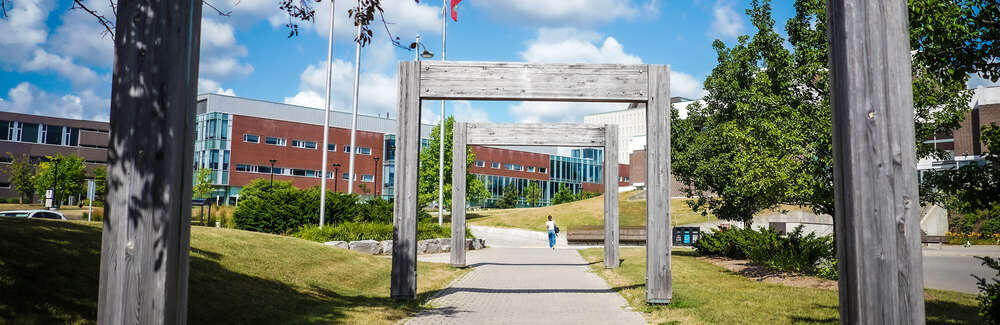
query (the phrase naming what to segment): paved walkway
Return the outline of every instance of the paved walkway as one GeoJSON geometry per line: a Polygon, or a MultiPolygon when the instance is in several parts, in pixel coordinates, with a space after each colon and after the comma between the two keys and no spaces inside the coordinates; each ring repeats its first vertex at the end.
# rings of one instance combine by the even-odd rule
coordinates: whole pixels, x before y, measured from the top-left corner
{"type": "MultiPolygon", "coordinates": [[[[589,266],[576,250],[569,249],[527,248],[489,248],[484,250],[468,251],[467,261],[474,270],[454,283],[429,303],[436,308],[425,311],[406,321],[407,324],[646,324],[641,314],[627,309],[627,302],[601,278],[589,270],[589,266]]],[[[421,255],[420,260],[447,262],[447,254],[421,255]]]]}

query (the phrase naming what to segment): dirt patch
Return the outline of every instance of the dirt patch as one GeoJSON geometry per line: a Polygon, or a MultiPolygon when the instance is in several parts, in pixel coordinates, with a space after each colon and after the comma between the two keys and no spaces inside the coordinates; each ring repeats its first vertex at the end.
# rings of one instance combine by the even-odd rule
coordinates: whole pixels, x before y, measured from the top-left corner
{"type": "Polygon", "coordinates": [[[752,263],[751,261],[716,257],[698,257],[697,259],[711,263],[743,276],[752,280],[763,282],[796,287],[819,288],[819,289],[838,290],[838,282],[813,276],[809,276],[793,272],[775,270],[765,266],[752,263]]]}

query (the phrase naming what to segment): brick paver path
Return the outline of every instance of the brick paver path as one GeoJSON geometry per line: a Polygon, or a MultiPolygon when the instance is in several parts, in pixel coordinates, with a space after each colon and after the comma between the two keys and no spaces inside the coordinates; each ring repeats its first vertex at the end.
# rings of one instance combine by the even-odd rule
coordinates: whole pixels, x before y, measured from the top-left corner
{"type": "Polygon", "coordinates": [[[528,248],[489,248],[482,250],[468,252],[467,260],[473,271],[454,283],[429,304],[436,308],[425,311],[406,321],[406,324],[646,324],[641,314],[627,309],[627,302],[609,286],[606,281],[590,271],[588,264],[575,250],[568,249],[528,248]]]}

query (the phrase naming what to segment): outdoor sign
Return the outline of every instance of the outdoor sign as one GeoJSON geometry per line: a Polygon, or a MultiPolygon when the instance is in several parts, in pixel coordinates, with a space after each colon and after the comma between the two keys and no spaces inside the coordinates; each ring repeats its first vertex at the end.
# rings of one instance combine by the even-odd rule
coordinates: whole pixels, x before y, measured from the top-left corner
{"type": "Polygon", "coordinates": [[[95,192],[96,184],[94,179],[87,179],[87,193],[88,205],[88,221],[92,220],[93,203],[95,196],[95,192]]]}
{"type": "Polygon", "coordinates": [[[50,189],[45,191],[45,207],[48,208],[52,208],[53,206],[53,200],[54,194],[53,190],[50,189]]]}

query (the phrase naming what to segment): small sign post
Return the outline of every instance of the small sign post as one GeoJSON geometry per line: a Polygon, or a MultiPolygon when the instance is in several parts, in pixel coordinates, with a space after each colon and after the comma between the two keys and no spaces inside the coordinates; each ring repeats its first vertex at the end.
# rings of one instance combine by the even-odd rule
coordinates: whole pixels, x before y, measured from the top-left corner
{"type": "Polygon", "coordinates": [[[92,217],[93,203],[95,196],[95,188],[96,184],[94,179],[87,179],[87,188],[88,210],[88,222],[92,221],[92,217]]]}

